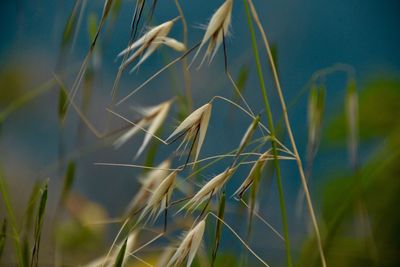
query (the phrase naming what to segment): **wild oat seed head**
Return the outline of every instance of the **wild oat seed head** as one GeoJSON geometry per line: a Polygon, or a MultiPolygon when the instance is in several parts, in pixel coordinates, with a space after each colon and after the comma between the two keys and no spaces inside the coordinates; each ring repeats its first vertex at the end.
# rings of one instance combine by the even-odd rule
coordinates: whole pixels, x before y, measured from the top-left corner
{"type": "Polygon", "coordinates": [[[233,168],[230,168],[221,173],[217,175],[209,181],[179,210],[179,212],[186,208],[188,206],[189,210],[193,210],[200,206],[208,197],[211,197],[218,192],[231,176],[233,174],[234,170],[233,168]]]}
{"type": "Polygon", "coordinates": [[[135,158],[138,158],[147,146],[149,143],[151,139],[156,133],[160,127],[161,127],[165,120],[171,107],[172,102],[171,100],[163,103],[157,106],[157,108],[154,113],[150,114],[147,118],[150,124],[145,136],[143,142],[141,146],[138,150],[136,155],[135,158]]]}
{"type": "Polygon", "coordinates": [[[165,160],[157,166],[157,169],[149,171],[146,176],[141,179],[142,186],[136,194],[128,206],[126,214],[130,215],[129,214],[136,211],[140,208],[145,205],[151,195],[151,193],[162,181],[169,173],[168,169],[171,167],[171,160],[165,160]]]}
{"type": "Polygon", "coordinates": [[[170,109],[171,105],[173,101],[170,100],[153,107],[142,108],[138,111],[145,116],[130,129],[118,138],[114,143],[114,148],[119,148],[137,133],[144,128],[149,127],[145,135],[143,142],[141,146],[138,150],[135,156],[135,159],[139,157],[149,143],[152,137],[156,134],[157,130],[161,127],[165,120],[170,109]]]}
{"type": "Polygon", "coordinates": [[[212,105],[211,103],[207,103],[194,111],[185,119],[179,125],[167,139],[167,141],[180,133],[187,131],[185,138],[187,141],[198,133],[198,137],[196,147],[195,157],[194,161],[197,161],[197,159],[204,141],[208,126],[211,115],[212,105]]]}
{"type": "Polygon", "coordinates": [[[174,265],[175,266],[181,266],[187,256],[187,262],[186,267],[189,267],[193,261],[197,251],[200,246],[203,236],[205,228],[205,219],[201,220],[194,228],[187,233],[184,239],[183,239],[175,253],[168,262],[167,267],[174,265]]]}
{"type": "Polygon", "coordinates": [[[171,40],[164,41],[175,22],[179,17],[171,20],[152,28],[140,38],[138,40],[118,54],[118,57],[120,57],[136,49],[138,49],[119,67],[123,69],[125,68],[138,57],[141,56],[141,58],[137,64],[132,68],[131,73],[138,68],[152,53],[164,43],[169,44],[173,43],[172,48],[175,44],[175,47],[183,48],[177,44],[178,43],[175,39],[175,43],[171,40]]]}
{"type": "Polygon", "coordinates": [[[201,63],[199,68],[207,57],[209,58],[209,63],[211,62],[223,40],[224,37],[228,34],[231,21],[231,17],[233,2],[233,0],[226,0],[217,10],[212,17],[207,27],[206,32],[198,49],[193,59],[191,65],[195,59],[206,42],[209,41],[209,45],[201,63]]]}
{"type": "Polygon", "coordinates": [[[257,173],[257,172],[262,171],[263,167],[264,168],[266,161],[265,161],[270,154],[269,155],[269,151],[268,151],[264,153],[259,157],[259,158],[253,165],[247,177],[235,192],[233,195],[237,195],[240,197],[251,185],[252,184],[257,173]]]}
{"type": "Polygon", "coordinates": [[[150,217],[154,217],[157,210],[160,206],[160,212],[164,210],[166,208],[165,204],[165,200],[169,199],[172,192],[175,180],[177,175],[177,171],[174,171],[163,180],[156,188],[149,199],[140,217],[139,216],[139,221],[141,221],[145,215],[146,216],[150,211],[150,217]]]}

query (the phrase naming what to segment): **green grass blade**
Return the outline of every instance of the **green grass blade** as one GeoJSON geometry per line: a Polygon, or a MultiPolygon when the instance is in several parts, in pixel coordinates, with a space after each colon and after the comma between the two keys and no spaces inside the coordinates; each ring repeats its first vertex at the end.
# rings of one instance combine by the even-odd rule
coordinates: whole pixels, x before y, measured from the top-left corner
{"type": "MultiPolygon", "coordinates": [[[[222,234],[222,224],[220,220],[217,221],[215,236],[214,248],[213,249],[212,256],[211,267],[213,267],[215,262],[219,246],[222,234]]],[[[218,217],[222,220],[224,219],[225,205],[225,198],[226,200],[225,192],[223,192],[220,198],[219,203],[218,213],[218,217]]]]}
{"type": "Polygon", "coordinates": [[[40,201],[36,218],[35,228],[34,235],[34,246],[33,246],[31,262],[30,266],[33,267],[37,267],[38,266],[39,258],[39,252],[41,235],[45,212],[48,194],[48,179],[47,179],[44,184],[42,190],[40,201]]]}
{"type": "Polygon", "coordinates": [[[58,102],[58,116],[61,123],[63,122],[67,111],[68,106],[67,104],[68,98],[67,94],[66,89],[63,85],[60,85],[60,90],[58,102]]]}
{"type": "Polygon", "coordinates": [[[244,65],[240,68],[239,73],[236,82],[237,87],[240,92],[242,93],[245,88],[245,86],[248,80],[249,74],[249,67],[248,65],[244,65]]]}
{"type": "Polygon", "coordinates": [[[21,247],[20,242],[20,238],[18,229],[15,216],[14,211],[11,205],[10,199],[9,199],[7,187],[4,179],[2,175],[2,173],[0,173],[0,190],[3,198],[4,204],[6,208],[10,222],[14,243],[14,247],[16,260],[19,266],[23,266],[22,248],[21,247]]]}
{"type": "Polygon", "coordinates": [[[71,160],[68,164],[66,173],[64,179],[64,183],[61,195],[61,202],[64,202],[70,191],[72,186],[75,179],[76,166],[74,162],[72,161],[71,160]]]}
{"type": "Polygon", "coordinates": [[[287,217],[286,206],[284,197],[282,180],[280,168],[278,159],[275,130],[272,113],[270,106],[266,88],[263,76],[261,63],[260,60],[254,28],[247,0],[243,0],[246,13],[248,26],[250,33],[251,40],[254,57],[257,69],[257,73],[264,102],[266,114],[267,114],[269,130],[270,130],[272,139],[271,140],[272,152],[273,152],[275,168],[277,180],[282,222],[285,241],[285,245],[287,265],[289,267],[293,266],[291,252],[289,234],[287,217]]]}
{"type": "Polygon", "coordinates": [[[1,226],[0,241],[0,263],[1,261],[1,260],[5,244],[6,237],[7,233],[7,220],[5,217],[3,220],[2,228],[1,226]]]}
{"type": "Polygon", "coordinates": [[[125,254],[127,243],[127,238],[126,238],[118,253],[117,258],[116,258],[114,266],[116,267],[120,267],[122,266],[124,262],[125,254]]]}
{"type": "Polygon", "coordinates": [[[23,266],[29,266],[30,262],[30,256],[31,250],[29,237],[33,226],[34,218],[34,213],[36,206],[38,198],[39,200],[40,194],[40,183],[36,182],[34,185],[30,195],[24,215],[24,223],[22,231],[22,248],[23,266]]]}
{"type": "Polygon", "coordinates": [[[80,0],[76,0],[73,9],[67,20],[67,21],[64,27],[61,44],[62,48],[64,48],[69,45],[72,41],[73,40],[74,30],[77,23],[78,17],[79,12],[80,0]]]}
{"type": "Polygon", "coordinates": [[[97,29],[98,25],[98,17],[96,13],[90,13],[87,20],[87,30],[89,38],[90,41],[92,42],[96,36],[97,29]]]}
{"type": "Polygon", "coordinates": [[[30,195],[29,198],[27,206],[25,210],[25,212],[24,217],[25,215],[24,225],[25,231],[28,232],[31,230],[33,222],[33,216],[37,201],[40,195],[40,183],[38,182],[37,181],[34,185],[30,195]]]}
{"type": "Polygon", "coordinates": [[[23,266],[29,266],[31,258],[30,260],[30,257],[31,249],[28,235],[26,235],[23,237],[22,244],[22,252],[23,262],[23,266]]]}

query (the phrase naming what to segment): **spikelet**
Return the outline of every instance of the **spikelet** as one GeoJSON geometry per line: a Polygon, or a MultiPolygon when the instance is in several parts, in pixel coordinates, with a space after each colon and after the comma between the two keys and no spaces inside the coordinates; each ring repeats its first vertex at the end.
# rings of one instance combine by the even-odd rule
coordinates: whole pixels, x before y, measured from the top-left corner
{"type": "Polygon", "coordinates": [[[143,142],[141,146],[136,153],[135,158],[138,158],[147,146],[150,141],[152,136],[154,136],[165,120],[172,104],[172,100],[169,100],[158,105],[147,109],[143,112],[145,115],[143,119],[142,119],[135,125],[129,130],[119,137],[114,143],[114,148],[119,148],[131,138],[140,130],[144,128],[149,127],[144,138],[143,142]]]}
{"type": "Polygon", "coordinates": [[[194,161],[197,161],[198,156],[205,138],[211,114],[212,107],[212,103],[207,103],[191,113],[187,118],[183,120],[180,124],[167,139],[167,141],[181,133],[186,132],[185,137],[183,142],[188,141],[193,138],[195,142],[195,156],[194,161]]]}
{"type": "Polygon", "coordinates": [[[237,195],[241,198],[244,192],[252,185],[257,174],[259,172],[264,168],[266,161],[265,162],[266,159],[269,155],[269,151],[267,151],[258,158],[258,159],[253,165],[247,177],[246,178],[233,195],[237,195]]]}
{"type": "Polygon", "coordinates": [[[233,0],[226,0],[225,3],[220,6],[211,18],[211,19],[207,27],[206,32],[198,49],[190,65],[192,64],[198,55],[203,46],[209,41],[209,44],[206,52],[203,58],[199,67],[202,65],[206,58],[208,58],[208,62],[211,62],[223,40],[228,33],[231,20],[231,16],[233,3],[233,0]]]}
{"type": "Polygon", "coordinates": [[[203,236],[205,228],[205,221],[204,219],[198,223],[194,228],[187,233],[185,237],[182,241],[174,254],[171,258],[166,266],[168,267],[173,265],[176,266],[181,266],[187,256],[187,262],[186,267],[189,267],[193,261],[197,251],[199,249],[203,236]]]}
{"type": "Polygon", "coordinates": [[[239,145],[239,147],[236,154],[236,158],[235,163],[236,161],[242,152],[243,151],[253,135],[254,132],[260,121],[260,116],[258,115],[259,116],[255,117],[250,125],[243,136],[239,145]]]}
{"type": "Polygon", "coordinates": [[[183,44],[171,38],[166,38],[172,27],[178,18],[170,20],[152,28],[134,43],[119,53],[117,57],[121,57],[126,54],[136,49],[136,50],[119,68],[124,69],[137,58],[140,56],[142,56],[139,61],[131,71],[132,72],[138,68],[151,54],[163,44],[167,45],[178,51],[182,51],[186,49],[183,44]]]}
{"type": "Polygon", "coordinates": [[[145,205],[151,195],[151,194],[169,173],[168,169],[170,168],[171,164],[170,160],[165,160],[157,166],[157,169],[150,171],[142,180],[142,186],[137,193],[128,206],[127,211],[126,209],[125,215],[128,216],[136,211],[140,208],[145,205]]]}
{"type": "Polygon", "coordinates": [[[174,185],[175,180],[177,175],[177,171],[174,171],[163,180],[157,187],[154,191],[151,196],[148,200],[146,205],[139,218],[138,221],[141,221],[150,211],[150,215],[149,219],[152,218],[155,220],[161,212],[167,208],[166,203],[170,197],[172,193],[174,185]],[[159,211],[156,217],[157,210],[159,211]]]}
{"type": "Polygon", "coordinates": [[[165,120],[170,109],[172,102],[173,101],[168,101],[159,105],[156,112],[155,111],[155,116],[149,118],[150,121],[151,119],[151,123],[145,136],[143,142],[136,155],[135,158],[139,157],[140,155],[144,150],[150,141],[153,136],[154,136],[165,120]]]}
{"type": "Polygon", "coordinates": [[[198,208],[205,200],[218,192],[232,175],[235,169],[231,168],[217,175],[209,181],[190,199],[178,212],[179,212],[187,208],[190,210],[194,210],[198,208]]]}

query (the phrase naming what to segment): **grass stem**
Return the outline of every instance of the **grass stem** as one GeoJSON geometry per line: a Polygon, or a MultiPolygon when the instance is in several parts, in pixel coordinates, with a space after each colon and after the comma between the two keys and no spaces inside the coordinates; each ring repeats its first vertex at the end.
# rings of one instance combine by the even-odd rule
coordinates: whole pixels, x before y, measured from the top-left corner
{"type": "Polygon", "coordinates": [[[247,17],[248,26],[250,31],[251,36],[252,46],[254,57],[256,64],[257,72],[264,102],[266,112],[268,121],[269,129],[272,137],[271,142],[272,147],[272,151],[274,158],[274,164],[276,172],[280,205],[284,237],[285,241],[285,245],[287,266],[290,267],[292,266],[292,258],[291,254],[289,234],[287,218],[286,206],[284,196],[282,180],[281,172],[278,159],[277,146],[275,139],[275,131],[272,114],[267,93],[262,71],[255,34],[254,27],[252,22],[248,4],[246,0],[244,0],[244,4],[247,17]]]}
{"type": "MultiPolygon", "coordinates": [[[[302,185],[305,193],[307,204],[318,245],[318,248],[321,259],[321,263],[323,267],[326,267],[326,261],[323,249],[322,242],[319,229],[318,224],[313,207],[302,163],[300,156],[298,152],[297,147],[291,127],[283,94],[275,63],[274,62],[270,46],[264,30],[259,19],[255,8],[251,0],[247,0],[246,7],[246,11],[248,15],[249,22],[251,22],[249,11],[249,5],[254,20],[261,34],[267,53],[274,80],[276,87],[282,110],[285,124],[295,157],[297,163],[302,185]]],[[[254,36],[254,29],[252,34],[254,36]]],[[[255,43],[255,36],[254,41],[255,43]]]]}

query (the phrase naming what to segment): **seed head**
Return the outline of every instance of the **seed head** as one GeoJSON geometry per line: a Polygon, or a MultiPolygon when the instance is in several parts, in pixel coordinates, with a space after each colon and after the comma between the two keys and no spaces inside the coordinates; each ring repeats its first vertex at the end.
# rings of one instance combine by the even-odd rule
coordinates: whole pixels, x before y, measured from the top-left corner
{"type": "Polygon", "coordinates": [[[196,148],[195,151],[195,157],[194,161],[197,161],[198,156],[205,138],[211,114],[212,107],[212,103],[207,103],[191,113],[174,131],[168,138],[167,141],[181,133],[186,132],[185,136],[184,141],[187,141],[194,138],[196,148]]]}
{"type": "Polygon", "coordinates": [[[229,25],[230,27],[233,0],[226,0],[217,10],[212,17],[207,27],[206,32],[203,38],[198,50],[195,55],[192,61],[193,62],[206,42],[209,41],[209,44],[206,52],[199,67],[200,67],[206,58],[208,58],[209,63],[211,62],[223,40],[229,32],[229,25]]]}
{"type": "Polygon", "coordinates": [[[143,211],[140,217],[139,216],[139,221],[141,221],[145,215],[146,216],[150,211],[150,218],[154,217],[152,218],[157,219],[156,212],[159,208],[159,214],[165,209],[167,208],[166,203],[170,197],[172,193],[175,180],[177,175],[177,171],[174,171],[163,180],[157,187],[154,191],[151,196],[148,200],[146,206],[143,211]]]}
{"type": "Polygon", "coordinates": [[[214,177],[208,182],[179,210],[179,212],[187,207],[190,209],[188,210],[193,210],[200,206],[208,197],[211,197],[219,191],[231,176],[233,174],[234,170],[233,168],[230,168],[214,177]]]}
{"type": "Polygon", "coordinates": [[[252,185],[257,174],[258,173],[262,171],[262,170],[265,166],[265,161],[269,155],[269,151],[267,151],[258,158],[258,159],[253,165],[247,177],[235,192],[234,195],[238,195],[241,198],[245,191],[252,185]]]}
{"type": "Polygon", "coordinates": [[[146,204],[151,194],[163,180],[169,173],[168,169],[170,168],[171,164],[170,160],[166,160],[159,164],[155,170],[151,170],[145,177],[141,179],[142,185],[138,192],[132,200],[128,206],[126,213],[128,215],[133,213],[146,204]]]}
{"type": "Polygon", "coordinates": [[[186,266],[189,267],[191,264],[201,243],[205,228],[205,221],[204,219],[198,223],[194,228],[187,233],[184,239],[183,239],[175,253],[168,262],[167,267],[174,265],[175,266],[181,266],[184,261],[186,257],[188,257],[186,266]]]}
{"type": "Polygon", "coordinates": [[[119,67],[124,69],[132,62],[138,57],[141,56],[141,58],[134,68],[130,71],[132,72],[138,68],[154,51],[160,47],[163,43],[179,51],[185,50],[181,43],[171,38],[166,38],[178,17],[177,18],[170,20],[150,29],[144,35],[131,45],[118,54],[118,58],[136,49],[136,51],[119,67]]]}
{"type": "Polygon", "coordinates": [[[135,158],[138,158],[150,142],[151,138],[156,134],[157,130],[161,127],[164,122],[172,104],[172,100],[169,100],[151,108],[143,109],[141,113],[144,113],[144,117],[135,125],[129,130],[119,137],[114,143],[115,149],[120,147],[131,138],[140,130],[148,126],[148,129],[144,138],[143,142],[141,146],[136,153],[135,158]]]}

